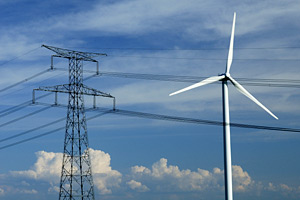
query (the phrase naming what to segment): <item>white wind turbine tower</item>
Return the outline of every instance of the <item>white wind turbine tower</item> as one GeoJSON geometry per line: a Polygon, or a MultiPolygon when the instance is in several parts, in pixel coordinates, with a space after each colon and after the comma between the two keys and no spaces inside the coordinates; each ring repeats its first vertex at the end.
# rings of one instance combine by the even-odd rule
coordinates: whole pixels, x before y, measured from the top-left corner
{"type": "Polygon", "coordinates": [[[233,200],[232,189],[232,174],[231,153],[230,130],[229,111],[228,88],[227,84],[228,80],[234,85],[237,90],[250,99],[276,119],[279,119],[275,115],[262,104],[253,96],[242,86],[238,82],[232,78],[229,72],[232,63],[233,55],[233,49],[234,37],[235,25],[236,13],[234,13],[232,29],[229,49],[226,69],[225,73],[218,76],[214,76],[206,79],[202,81],[180,90],[170,94],[170,96],[195,88],[208,84],[213,83],[218,81],[222,81],[222,85],[223,107],[223,129],[224,151],[224,161],[225,183],[225,200],[233,200]]]}

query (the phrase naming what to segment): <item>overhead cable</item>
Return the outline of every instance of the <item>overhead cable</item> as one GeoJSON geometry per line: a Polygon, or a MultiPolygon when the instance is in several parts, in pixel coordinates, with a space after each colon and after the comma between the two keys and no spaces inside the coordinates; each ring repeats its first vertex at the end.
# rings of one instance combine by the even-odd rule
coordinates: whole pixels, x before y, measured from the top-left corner
{"type": "Polygon", "coordinates": [[[50,108],[51,108],[51,106],[47,106],[49,107],[42,108],[33,112],[30,113],[17,118],[9,121],[2,124],[0,124],[0,128],[5,126],[16,122],[26,118],[34,115],[44,111],[50,108]]]}
{"type": "MultiPolygon", "coordinates": [[[[87,121],[109,113],[121,115],[134,117],[138,117],[150,119],[163,120],[181,122],[185,123],[202,124],[212,125],[223,126],[223,122],[217,121],[197,119],[192,118],[188,118],[173,116],[164,115],[133,111],[116,109],[115,110],[99,108],[95,108],[97,109],[89,109],[89,111],[94,111],[101,112],[101,113],[92,117],[88,118],[87,117],[87,121]]],[[[281,127],[277,127],[265,126],[245,124],[235,123],[230,123],[231,127],[246,128],[265,130],[268,130],[285,132],[289,132],[300,133],[300,129],[289,128],[281,127]]],[[[0,150],[20,144],[26,142],[45,136],[56,132],[65,129],[65,127],[61,127],[38,135],[16,142],[0,147],[0,150]]],[[[34,131],[44,127],[49,126],[55,123],[57,123],[55,120],[54,122],[29,130],[13,136],[10,137],[14,138],[19,136],[17,135],[23,135],[34,131]]],[[[8,140],[10,138],[5,138],[4,141],[8,140]]]]}
{"type": "MultiPolygon", "coordinates": [[[[15,106],[5,109],[1,111],[0,112],[0,118],[8,115],[18,111],[27,107],[31,105],[32,105],[32,100],[30,100],[25,102],[24,102],[15,106]]],[[[41,96],[34,98],[37,100],[41,99],[50,95],[52,94],[50,93],[46,93],[48,94],[42,95],[41,96]]]]}
{"type": "Polygon", "coordinates": [[[0,89],[0,93],[12,88],[17,86],[28,81],[44,74],[52,70],[50,69],[46,69],[48,70],[44,70],[36,74],[34,74],[34,75],[22,80],[18,82],[8,86],[4,88],[0,89]]]}
{"type": "MultiPolygon", "coordinates": [[[[190,57],[173,57],[155,56],[138,56],[132,55],[134,56],[128,55],[120,55],[114,54],[116,55],[110,54],[107,55],[110,57],[128,58],[147,59],[162,59],[181,60],[196,60],[215,61],[225,61],[228,59],[226,58],[208,58],[190,57]]],[[[250,60],[253,61],[300,61],[300,59],[296,58],[255,58],[236,58],[233,60],[240,61],[250,60]]]]}
{"type": "MultiPolygon", "coordinates": [[[[223,126],[224,123],[219,121],[205,120],[201,119],[189,118],[182,117],[172,116],[157,114],[153,114],[149,113],[132,111],[116,109],[112,113],[121,115],[137,117],[152,119],[164,120],[181,122],[199,124],[215,125],[219,126],[223,126]]],[[[246,124],[234,123],[230,123],[230,126],[234,127],[245,128],[258,129],[269,130],[278,131],[291,132],[300,133],[300,129],[287,128],[283,127],[276,127],[266,126],[254,125],[246,124]]]]}
{"type": "Polygon", "coordinates": [[[17,142],[12,143],[4,146],[0,147],[0,150],[5,149],[9,147],[10,147],[21,144],[22,143],[24,143],[38,138],[51,134],[61,130],[65,129],[65,127],[61,127],[44,133],[42,134],[37,135],[23,140],[21,140],[17,142]]]}
{"type": "MultiPolygon", "coordinates": [[[[163,75],[155,74],[143,74],[135,73],[113,72],[108,72],[102,71],[98,74],[93,76],[107,76],[123,78],[139,79],[150,80],[166,81],[177,82],[183,82],[196,83],[209,77],[188,76],[163,75]]],[[[256,79],[246,78],[236,78],[240,83],[241,81],[244,85],[255,86],[276,87],[287,87],[300,88],[300,80],[282,79],[260,79],[254,78],[256,79]]],[[[91,71],[86,71],[91,73],[93,72],[91,71]]]]}
{"type": "Polygon", "coordinates": [[[32,52],[37,50],[38,49],[42,47],[38,47],[33,49],[32,49],[17,56],[11,59],[0,64],[0,66],[2,66],[8,63],[18,59],[25,55],[26,55],[32,52]]]}
{"type": "MultiPolygon", "coordinates": [[[[162,120],[173,121],[189,123],[200,124],[223,126],[223,122],[219,121],[207,120],[202,119],[190,118],[175,116],[166,115],[149,113],[143,112],[134,111],[119,109],[112,109],[112,110],[104,108],[98,107],[94,108],[90,108],[85,111],[90,112],[96,111],[102,113],[109,113],[122,115],[127,116],[137,117],[144,118],[162,120]]],[[[243,128],[258,129],[268,130],[279,131],[291,132],[300,133],[300,129],[283,127],[274,127],[270,126],[254,125],[249,124],[233,123],[231,121],[230,126],[235,127],[243,128]]],[[[52,104],[42,103],[38,105],[50,106],[48,105],[56,106],[52,104]]],[[[59,105],[59,107],[68,107],[65,105],[59,105]]]]}
{"type": "MultiPolygon", "coordinates": [[[[1,150],[14,146],[39,138],[65,129],[65,126],[49,131],[45,132],[46,133],[39,134],[35,136],[22,140],[6,145],[0,147],[0,151],[1,150]]],[[[16,138],[14,137],[16,137],[30,133],[39,129],[41,129],[42,126],[20,133],[20,134],[15,135],[10,137],[16,138]]],[[[108,110],[104,112],[88,118],[86,120],[88,121],[104,115],[111,112],[111,110],[108,110]]],[[[57,123],[55,120],[54,122],[44,125],[43,126],[44,127],[50,126],[49,124],[53,125],[51,124],[57,123]]],[[[7,140],[9,139],[5,139],[3,140],[7,140]]]]}
{"type": "Polygon", "coordinates": [[[0,144],[2,142],[16,138],[30,133],[41,129],[52,125],[60,122],[66,119],[65,118],[65,117],[58,119],[49,123],[45,124],[35,128],[22,132],[18,134],[16,134],[12,136],[7,137],[0,140],[0,144]]]}
{"type": "MultiPolygon", "coordinates": [[[[136,47],[97,47],[93,48],[81,47],[68,47],[71,48],[87,49],[100,50],[119,50],[123,51],[127,50],[132,51],[193,51],[220,50],[228,50],[228,47],[212,47],[192,48],[156,48],[136,47]]],[[[236,47],[233,49],[244,50],[275,50],[294,49],[300,49],[300,47],[293,46],[295,47],[289,46],[291,47],[288,46],[284,47],[236,47]]]]}

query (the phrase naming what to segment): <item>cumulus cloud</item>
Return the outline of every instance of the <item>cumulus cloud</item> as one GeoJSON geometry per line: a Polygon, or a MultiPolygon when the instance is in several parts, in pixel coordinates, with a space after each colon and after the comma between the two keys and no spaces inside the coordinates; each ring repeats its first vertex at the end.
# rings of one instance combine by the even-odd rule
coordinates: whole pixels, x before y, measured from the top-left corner
{"type": "Polygon", "coordinates": [[[122,180],[122,174],[116,170],[113,170],[110,165],[111,158],[109,154],[99,150],[96,150],[90,149],[90,153],[92,165],[93,174],[94,182],[95,185],[99,190],[101,194],[108,194],[112,193],[112,188],[118,187],[122,180]]]}
{"type": "Polygon", "coordinates": [[[280,188],[285,191],[292,191],[293,189],[287,185],[285,184],[280,184],[280,188]]]}
{"type": "Polygon", "coordinates": [[[292,193],[299,193],[300,191],[300,186],[296,187],[290,186],[286,184],[280,183],[281,184],[276,184],[269,182],[267,186],[264,189],[268,191],[277,192],[281,192],[285,194],[292,193]]]}
{"type": "MultiPolygon", "coordinates": [[[[209,197],[212,197],[211,193],[224,193],[224,170],[215,167],[212,171],[198,168],[197,170],[193,171],[189,169],[181,169],[175,165],[169,165],[167,158],[161,158],[160,160],[152,164],[151,169],[144,166],[135,166],[131,167],[130,181],[126,184],[132,189],[137,189],[142,187],[147,188],[153,193],[158,192],[196,192],[203,195],[207,192],[210,193],[209,197]]],[[[233,187],[234,193],[238,193],[241,195],[254,195],[253,197],[263,198],[266,193],[270,192],[274,194],[285,198],[296,199],[299,197],[300,192],[300,188],[284,184],[264,183],[258,181],[254,181],[248,173],[240,165],[232,165],[233,187]]]]}
{"type": "MultiPolygon", "coordinates": [[[[184,170],[180,170],[178,166],[168,165],[167,160],[168,159],[162,158],[156,162],[152,165],[152,169],[149,169],[143,166],[135,166],[131,168],[132,177],[136,180],[133,180],[141,184],[143,182],[151,184],[157,190],[189,191],[199,191],[215,189],[221,189],[223,184],[223,172],[220,168],[215,168],[211,171],[206,170],[198,168],[197,171],[192,171],[188,169],[184,170]]],[[[234,190],[238,192],[244,192],[254,183],[248,173],[239,166],[233,165],[233,178],[234,190]]]]}
{"type": "MultiPolygon", "coordinates": [[[[37,180],[49,181],[52,186],[47,191],[51,193],[54,192],[58,192],[58,188],[53,184],[58,184],[60,179],[63,155],[62,153],[47,152],[43,151],[40,151],[36,153],[37,158],[36,162],[31,169],[22,171],[12,171],[11,174],[15,177],[25,177],[37,180]]],[[[121,182],[122,178],[122,174],[116,170],[113,170],[110,165],[111,160],[110,155],[102,151],[90,149],[90,154],[93,172],[94,184],[101,194],[107,194],[112,192],[112,188],[118,187],[121,182]]]]}
{"type": "Polygon", "coordinates": [[[232,166],[233,184],[236,191],[244,191],[254,182],[251,179],[251,178],[247,172],[243,170],[241,166],[234,165],[232,166]]]}
{"type": "MultiPolygon", "coordinates": [[[[127,174],[123,176],[119,171],[112,169],[110,162],[111,158],[109,154],[99,150],[90,149],[93,172],[94,183],[95,187],[101,195],[115,194],[121,191],[125,191],[132,195],[146,192],[157,193],[166,192],[170,193],[177,192],[190,193],[188,192],[203,194],[209,192],[220,193],[224,192],[224,170],[216,167],[211,170],[199,169],[193,171],[189,169],[181,169],[176,165],[170,165],[165,157],[152,164],[151,168],[136,165],[131,167],[131,171],[127,174]]],[[[50,195],[54,195],[58,193],[59,189],[58,185],[60,176],[62,153],[57,153],[41,151],[36,153],[37,160],[30,170],[16,171],[11,172],[12,178],[20,178],[24,177],[38,181],[48,181],[49,185],[45,192],[50,195]]],[[[266,184],[252,180],[251,176],[240,166],[232,165],[233,175],[233,182],[234,192],[242,195],[253,194],[260,196],[266,192],[270,192],[292,198],[293,199],[298,198],[300,193],[300,186],[291,186],[286,184],[280,183],[275,184],[270,182],[266,184]]],[[[30,188],[35,186],[28,180],[21,180],[16,188],[15,186],[0,185],[0,196],[12,194],[16,195],[20,194],[33,195],[37,195],[41,192],[36,188],[30,188]]]]}
{"type": "Polygon", "coordinates": [[[37,159],[37,160],[32,169],[23,171],[12,171],[11,173],[15,176],[24,176],[30,178],[44,180],[49,180],[52,182],[58,182],[60,177],[62,164],[63,154],[61,153],[56,153],[50,152],[40,151],[36,153],[37,159]]]}
{"type": "Polygon", "coordinates": [[[150,174],[151,172],[152,171],[147,168],[143,166],[134,166],[130,168],[132,169],[131,170],[133,174],[138,174],[139,173],[146,174],[150,174]]]}
{"type": "Polygon", "coordinates": [[[276,188],[273,183],[268,183],[268,187],[267,185],[266,189],[272,191],[276,191],[276,188]]]}
{"type": "Polygon", "coordinates": [[[141,183],[142,182],[138,182],[134,180],[132,180],[125,183],[133,190],[135,190],[139,192],[144,192],[149,191],[149,188],[141,183]]]}
{"type": "Polygon", "coordinates": [[[274,194],[281,195],[285,198],[290,199],[299,199],[300,197],[300,186],[295,186],[289,185],[282,183],[273,183],[269,182],[262,190],[260,187],[261,192],[266,191],[272,192],[274,194]]]}

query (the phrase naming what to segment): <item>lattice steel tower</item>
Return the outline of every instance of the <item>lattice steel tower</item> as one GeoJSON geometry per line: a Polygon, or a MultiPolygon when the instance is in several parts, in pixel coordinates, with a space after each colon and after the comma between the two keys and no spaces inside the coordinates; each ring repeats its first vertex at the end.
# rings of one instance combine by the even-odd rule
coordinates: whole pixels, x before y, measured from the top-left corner
{"type": "Polygon", "coordinates": [[[53,57],[67,58],[69,61],[69,84],[60,85],[48,87],[41,87],[35,90],[55,92],[55,102],[57,105],[57,93],[69,93],[64,145],[64,151],[60,185],[59,200],[66,200],[64,199],[73,200],[77,199],[86,200],[94,200],[94,189],[89,151],[89,147],[84,102],[84,95],[90,95],[94,96],[94,107],[95,105],[95,100],[96,96],[108,97],[115,99],[114,97],[109,94],[104,93],[88,87],[83,84],[83,61],[88,61],[97,63],[97,74],[99,69],[98,61],[93,59],[94,57],[101,56],[105,56],[105,54],[82,52],[75,51],[43,45],[42,46],[55,52],[56,54],[51,57],[51,67],[53,70],[53,57]]]}

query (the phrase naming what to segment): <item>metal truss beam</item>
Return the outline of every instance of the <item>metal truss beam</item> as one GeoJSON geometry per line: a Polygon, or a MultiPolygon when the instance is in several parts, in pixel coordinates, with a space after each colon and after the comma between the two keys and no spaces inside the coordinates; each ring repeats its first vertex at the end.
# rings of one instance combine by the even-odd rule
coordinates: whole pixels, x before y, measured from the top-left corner
{"type": "Polygon", "coordinates": [[[59,57],[67,58],[71,59],[72,58],[78,60],[82,60],[87,61],[96,62],[98,61],[92,58],[102,56],[107,56],[107,54],[101,53],[84,52],[71,50],[67,49],[50,46],[46,45],[42,45],[42,47],[44,47],[56,53],[57,55],[54,56],[59,57]]]}

